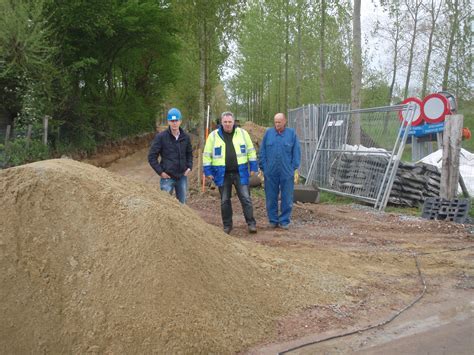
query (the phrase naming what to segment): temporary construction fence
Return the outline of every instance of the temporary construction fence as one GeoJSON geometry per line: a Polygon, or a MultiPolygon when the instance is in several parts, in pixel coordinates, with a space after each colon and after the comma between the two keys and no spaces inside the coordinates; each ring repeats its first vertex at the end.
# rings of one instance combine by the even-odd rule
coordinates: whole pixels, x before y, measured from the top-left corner
{"type": "MultiPolygon", "coordinates": [[[[409,104],[366,109],[328,112],[320,133],[313,150],[311,143],[306,142],[300,137],[304,151],[302,158],[302,176],[306,177],[306,184],[310,185],[316,183],[321,190],[358,199],[373,204],[376,209],[383,210],[386,206],[397,170],[404,148],[411,123],[415,110],[415,105],[409,104]],[[403,111],[404,122],[398,119],[403,111]],[[308,151],[313,153],[310,159],[308,151]]],[[[311,130],[315,134],[318,130],[311,130]]]]}
{"type": "Polygon", "coordinates": [[[313,156],[328,113],[331,112],[346,111],[350,109],[350,105],[346,104],[331,104],[317,105],[311,104],[298,108],[288,110],[288,125],[296,130],[296,132],[300,141],[302,157],[299,173],[302,177],[307,178],[310,165],[313,156]]]}
{"type": "Polygon", "coordinates": [[[43,157],[47,155],[48,147],[48,117],[43,118],[43,124],[31,124],[24,126],[17,126],[13,129],[11,125],[7,125],[4,129],[0,129],[0,169],[28,161],[36,160],[32,155],[37,154],[37,158],[43,157]]]}

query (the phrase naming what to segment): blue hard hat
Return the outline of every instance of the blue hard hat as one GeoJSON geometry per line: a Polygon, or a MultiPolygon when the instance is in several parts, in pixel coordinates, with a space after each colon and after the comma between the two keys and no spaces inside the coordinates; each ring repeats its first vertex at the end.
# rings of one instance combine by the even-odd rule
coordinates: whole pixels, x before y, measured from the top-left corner
{"type": "Polygon", "coordinates": [[[176,120],[181,120],[181,112],[176,108],[171,108],[168,112],[167,116],[167,120],[169,121],[176,120]]]}

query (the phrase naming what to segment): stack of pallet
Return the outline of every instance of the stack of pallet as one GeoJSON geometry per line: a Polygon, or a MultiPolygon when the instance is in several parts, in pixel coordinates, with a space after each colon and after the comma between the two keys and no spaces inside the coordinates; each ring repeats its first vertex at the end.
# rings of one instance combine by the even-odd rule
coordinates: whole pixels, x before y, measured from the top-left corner
{"type": "MultiPolygon", "coordinates": [[[[383,179],[388,162],[388,157],[379,155],[365,155],[343,154],[332,162],[329,177],[329,185],[336,190],[348,194],[376,197],[383,179]]],[[[440,173],[435,166],[424,163],[410,163],[400,162],[390,195],[388,203],[403,206],[416,207],[422,205],[424,201],[427,197],[435,197],[439,196],[440,184],[440,173]]]]}
{"type": "Polygon", "coordinates": [[[427,197],[439,197],[441,175],[436,166],[423,163],[408,163],[400,162],[389,198],[389,203],[405,206],[417,207],[423,204],[427,197]]]}

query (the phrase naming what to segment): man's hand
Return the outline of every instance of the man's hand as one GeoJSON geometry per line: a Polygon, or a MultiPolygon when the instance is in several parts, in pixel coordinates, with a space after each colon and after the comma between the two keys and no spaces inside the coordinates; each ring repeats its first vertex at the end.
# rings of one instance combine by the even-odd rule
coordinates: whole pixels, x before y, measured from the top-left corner
{"type": "Polygon", "coordinates": [[[294,172],[294,184],[298,184],[299,182],[299,173],[297,169],[294,172]]]}
{"type": "Polygon", "coordinates": [[[250,176],[256,175],[255,174],[255,172],[254,171],[250,171],[250,176]]]}
{"type": "Polygon", "coordinates": [[[213,181],[214,179],[215,178],[211,175],[207,175],[209,176],[206,176],[206,179],[210,181],[213,181]]]}
{"type": "Polygon", "coordinates": [[[189,172],[190,174],[191,169],[188,168],[184,173],[184,176],[188,176],[189,172]]]}
{"type": "Polygon", "coordinates": [[[160,177],[165,179],[169,179],[170,177],[166,172],[162,172],[160,175],[160,177]]]}

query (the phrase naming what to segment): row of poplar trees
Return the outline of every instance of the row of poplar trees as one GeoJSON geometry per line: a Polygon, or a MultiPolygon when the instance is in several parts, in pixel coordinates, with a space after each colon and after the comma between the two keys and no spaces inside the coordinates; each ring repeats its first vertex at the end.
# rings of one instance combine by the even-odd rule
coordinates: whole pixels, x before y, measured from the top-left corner
{"type": "Polygon", "coordinates": [[[274,113],[309,103],[352,103],[354,108],[362,105],[389,104],[409,94],[410,80],[423,83],[421,91],[426,92],[432,88],[455,89],[455,94],[473,96],[468,84],[472,78],[471,31],[467,14],[471,13],[469,0],[379,0],[371,2],[386,12],[389,22],[374,26],[371,35],[383,40],[385,45],[380,56],[391,60],[385,70],[375,70],[367,64],[374,61],[364,47],[366,38],[361,38],[361,1],[335,0],[0,0],[0,114],[6,115],[11,123],[18,126],[36,122],[47,114],[57,132],[56,148],[93,150],[98,143],[153,130],[157,119],[162,118],[171,106],[179,107],[187,121],[203,127],[210,103],[212,118],[229,107],[243,118],[267,123],[274,113]],[[396,85],[405,74],[406,90],[396,85]]]}
{"type": "Polygon", "coordinates": [[[247,3],[247,9],[239,27],[238,42],[239,55],[232,59],[234,74],[230,85],[234,109],[254,120],[309,103],[352,103],[352,107],[368,107],[383,106],[397,103],[409,96],[423,97],[432,92],[443,90],[451,91],[458,99],[473,100],[472,53],[472,5],[470,0],[365,0],[363,9],[376,9],[378,21],[360,11],[361,1],[327,0],[254,0],[247,3]],[[361,15],[367,19],[361,35],[361,15]]]}

